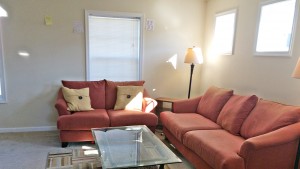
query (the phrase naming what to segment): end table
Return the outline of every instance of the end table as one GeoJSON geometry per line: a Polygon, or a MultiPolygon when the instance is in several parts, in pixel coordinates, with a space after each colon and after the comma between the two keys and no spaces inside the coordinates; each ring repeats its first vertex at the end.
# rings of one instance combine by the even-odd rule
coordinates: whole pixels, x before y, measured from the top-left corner
{"type": "Polygon", "coordinates": [[[160,129],[162,129],[162,124],[160,120],[160,113],[163,111],[172,111],[172,107],[174,102],[177,100],[180,100],[175,98],[161,97],[159,97],[155,99],[157,102],[157,106],[155,110],[156,114],[158,117],[158,124],[157,128],[160,129]],[[171,106],[169,107],[164,107],[164,103],[167,103],[171,106]]]}

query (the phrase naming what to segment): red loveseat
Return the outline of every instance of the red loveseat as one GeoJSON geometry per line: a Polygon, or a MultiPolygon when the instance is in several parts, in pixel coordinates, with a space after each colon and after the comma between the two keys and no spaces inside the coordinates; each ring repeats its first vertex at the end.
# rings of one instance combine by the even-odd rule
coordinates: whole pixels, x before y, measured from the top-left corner
{"type": "Polygon", "coordinates": [[[63,86],[73,89],[89,88],[89,94],[91,102],[91,106],[94,110],[87,111],[71,112],[67,110],[67,104],[62,93],[62,89],[59,90],[55,106],[58,112],[59,116],[57,120],[57,127],[60,133],[60,139],[63,147],[67,146],[68,142],[73,142],[94,141],[91,131],[91,128],[96,128],[135,125],[146,125],[154,132],[159,119],[155,114],[151,112],[157,104],[155,100],[150,98],[146,90],[144,90],[142,111],[118,110],[113,110],[117,97],[117,86],[143,86],[144,81],[133,81],[115,82],[107,80],[101,80],[99,81],[62,81],[63,86]]]}
{"type": "Polygon", "coordinates": [[[167,139],[198,169],[292,169],[294,168],[300,134],[300,107],[286,105],[270,101],[259,99],[254,95],[250,96],[242,96],[234,94],[232,90],[228,90],[215,87],[211,87],[206,91],[204,95],[193,99],[176,101],[173,105],[173,112],[163,112],[159,115],[163,125],[163,131],[167,139]]]}

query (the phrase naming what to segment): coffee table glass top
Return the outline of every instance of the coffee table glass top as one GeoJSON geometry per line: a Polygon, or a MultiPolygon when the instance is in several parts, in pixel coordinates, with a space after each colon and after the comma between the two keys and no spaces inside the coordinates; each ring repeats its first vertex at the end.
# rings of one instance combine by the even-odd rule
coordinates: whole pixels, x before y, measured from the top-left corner
{"type": "Polygon", "coordinates": [[[160,165],[174,163],[182,162],[167,146],[144,125],[134,126],[115,127],[96,129],[92,129],[92,132],[99,151],[100,157],[101,155],[102,168],[106,169],[115,168],[136,167],[143,166],[160,165]]]}

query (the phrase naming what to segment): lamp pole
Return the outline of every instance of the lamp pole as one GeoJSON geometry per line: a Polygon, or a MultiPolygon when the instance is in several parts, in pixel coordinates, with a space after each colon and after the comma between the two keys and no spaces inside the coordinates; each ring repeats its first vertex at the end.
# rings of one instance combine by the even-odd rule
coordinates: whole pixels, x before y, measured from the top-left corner
{"type": "Polygon", "coordinates": [[[203,63],[203,59],[202,52],[200,48],[192,47],[194,48],[188,48],[187,50],[187,54],[186,52],[184,63],[188,63],[191,64],[190,80],[189,84],[188,99],[190,98],[190,94],[191,90],[192,80],[193,72],[195,64],[199,64],[203,63]]]}
{"type": "Polygon", "coordinates": [[[190,93],[191,89],[192,79],[194,67],[195,66],[192,62],[191,67],[190,78],[189,85],[188,98],[189,100],[190,96],[190,93]]]}

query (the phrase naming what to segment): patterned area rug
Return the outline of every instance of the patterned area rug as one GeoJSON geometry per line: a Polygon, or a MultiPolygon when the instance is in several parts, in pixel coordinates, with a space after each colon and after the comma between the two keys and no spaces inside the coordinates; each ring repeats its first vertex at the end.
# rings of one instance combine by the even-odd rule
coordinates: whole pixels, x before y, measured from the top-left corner
{"type": "Polygon", "coordinates": [[[82,149],[76,148],[78,149],[70,149],[70,152],[64,153],[59,153],[55,154],[49,153],[47,158],[47,162],[46,169],[94,169],[101,168],[101,164],[100,159],[97,153],[97,150],[93,149],[82,149]]]}
{"type": "MultiPolygon", "coordinates": [[[[49,153],[47,159],[46,169],[101,169],[101,163],[100,159],[98,155],[98,151],[97,150],[93,148],[88,147],[86,148],[82,148],[70,149],[70,152],[62,153],[49,153]]],[[[158,166],[150,166],[148,167],[140,167],[137,169],[158,169],[158,166]]],[[[164,168],[167,169],[167,167],[164,168]]]]}

